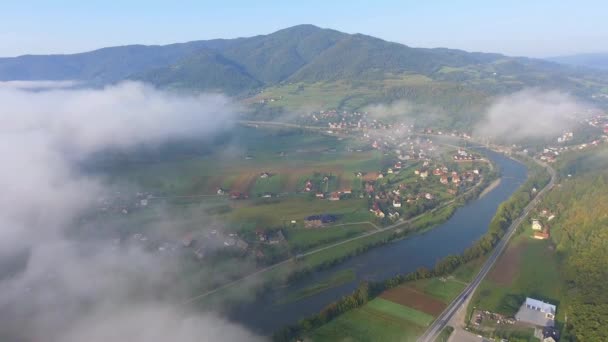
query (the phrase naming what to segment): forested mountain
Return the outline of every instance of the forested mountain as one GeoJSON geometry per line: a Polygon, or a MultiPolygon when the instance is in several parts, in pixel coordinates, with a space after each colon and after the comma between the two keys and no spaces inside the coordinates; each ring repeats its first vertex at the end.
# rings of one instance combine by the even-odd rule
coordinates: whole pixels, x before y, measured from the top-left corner
{"type": "Polygon", "coordinates": [[[160,87],[166,87],[178,89],[203,89],[213,91],[222,91],[230,93],[236,93],[243,89],[251,89],[259,87],[262,83],[249,74],[242,67],[214,51],[207,49],[203,49],[187,57],[182,59],[168,67],[157,68],[130,76],[133,79],[152,83],[160,87]]]}
{"type": "Polygon", "coordinates": [[[559,256],[561,275],[564,281],[565,291],[562,299],[561,308],[567,317],[566,335],[562,340],[569,341],[608,341],[608,330],[604,328],[608,322],[608,258],[608,181],[608,151],[604,150],[573,154],[560,168],[561,174],[568,175],[558,187],[549,193],[544,203],[550,210],[560,214],[552,225],[551,236],[559,256]]]}
{"type": "Polygon", "coordinates": [[[604,81],[597,75],[547,61],[503,56],[498,54],[475,53],[442,48],[432,49],[414,48],[360,34],[353,35],[309,25],[299,25],[269,34],[245,38],[199,41],[161,46],[136,45],[106,48],[89,52],[69,55],[30,55],[11,58],[0,58],[0,80],[78,80],[100,85],[127,79],[144,80],[163,87],[199,90],[220,90],[235,94],[260,88],[295,82],[313,83],[318,82],[379,80],[400,75],[424,75],[435,81],[448,82],[487,89],[491,92],[499,92],[527,86],[550,86],[568,89],[581,93],[590,93],[604,81]]]}
{"type": "Polygon", "coordinates": [[[584,67],[591,68],[608,70],[608,53],[592,53],[588,54],[580,54],[565,56],[560,56],[556,57],[548,58],[548,60],[563,64],[584,67]]]}
{"type": "Polygon", "coordinates": [[[135,45],[105,48],[89,52],[67,55],[28,55],[11,58],[0,58],[0,80],[79,80],[102,84],[118,81],[126,78],[135,73],[153,68],[170,65],[187,56],[194,53],[204,47],[200,42],[183,43],[163,46],[151,46],[135,45]]]}

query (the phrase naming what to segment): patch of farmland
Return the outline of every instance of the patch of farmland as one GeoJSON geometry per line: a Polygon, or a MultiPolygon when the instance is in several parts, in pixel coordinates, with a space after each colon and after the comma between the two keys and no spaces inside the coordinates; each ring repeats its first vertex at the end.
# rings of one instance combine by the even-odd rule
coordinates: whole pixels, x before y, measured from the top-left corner
{"type": "Polygon", "coordinates": [[[403,305],[407,306],[434,316],[438,315],[445,309],[446,305],[445,303],[438,299],[414,288],[407,286],[400,286],[384,292],[380,297],[394,302],[403,305]]]}

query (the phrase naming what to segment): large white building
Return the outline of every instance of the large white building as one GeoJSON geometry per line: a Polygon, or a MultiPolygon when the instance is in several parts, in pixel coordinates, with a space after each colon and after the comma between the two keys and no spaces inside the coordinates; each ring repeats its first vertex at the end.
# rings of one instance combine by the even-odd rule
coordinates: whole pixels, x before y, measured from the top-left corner
{"type": "Polygon", "coordinates": [[[527,308],[545,313],[545,317],[550,319],[554,319],[555,314],[556,310],[556,306],[548,303],[542,302],[542,301],[531,298],[527,297],[529,298],[526,298],[525,304],[527,308]]]}
{"type": "Polygon", "coordinates": [[[556,311],[556,306],[533,298],[526,298],[526,300],[520,308],[515,317],[518,321],[524,322],[535,326],[546,327],[553,327],[555,323],[554,322],[556,311]]]}

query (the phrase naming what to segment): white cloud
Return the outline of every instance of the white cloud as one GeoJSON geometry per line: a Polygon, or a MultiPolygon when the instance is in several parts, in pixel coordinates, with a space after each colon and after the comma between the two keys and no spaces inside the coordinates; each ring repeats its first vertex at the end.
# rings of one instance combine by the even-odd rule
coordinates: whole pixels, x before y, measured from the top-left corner
{"type": "Polygon", "coordinates": [[[71,161],[84,158],[107,149],[123,149],[145,144],[158,144],[168,140],[186,137],[209,137],[229,127],[238,109],[228,98],[220,95],[187,96],[164,92],[139,83],[125,83],[101,89],[65,89],[64,84],[44,84],[45,90],[20,83],[0,83],[0,155],[2,159],[0,171],[0,261],[18,260],[17,255],[26,256],[25,269],[10,276],[0,273],[0,338],[54,341],[193,341],[206,340],[242,341],[256,338],[243,329],[209,314],[202,316],[175,307],[172,303],[175,274],[173,262],[136,248],[122,248],[103,240],[81,241],[67,235],[66,230],[94,200],[105,193],[105,186],[99,179],[80,173],[71,161]]]}
{"type": "Polygon", "coordinates": [[[6,114],[0,118],[0,132],[42,132],[54,148],[64,149],[81,154],[86,154],[106,148],[119,148],[130,147],[143,143],[156,143],[174,137],[189,137],[211,133],[218,129],[225,128],[231,121],[233,114],[238,108],[222,95],[210,95],[186,96],[163,92],[140,83],[127,82],[100,90],[83,89],[71,90],[54,90],[39,92],[28,92],[18,88],[0,88],[0,101],[6,114]]]}
{"type": "Polygon", "coordinates": [[[151,306],[128,308],[123,311],[100,312],[81,321],[77,321],[73,330],[62,336],[61,340],[65,342],[76,342],[85,341],[94,342],[117,341],[144,342],[154,342],[177,341],[183,342],[230,341],[261,341],[262,339],[239,327],[211,315],[200,315],[196,316],[186,315],[174,308],[151,306]]]}
{"type": "Polygon", "coordinates": [[[43,80],[39,81],[23,81],[17,80],[15,81],[8,81],[0,82],[0,89],[4,88],[7,89],[40,90],[59,89],[63,88],[71,88],[80,84],[76,81],[47,81],[43,80]]]}
{"type": "Polygon", "coordinates": [[[412,103],[406,100],[400,100],[385,104],[374,104],[366,106],[363,111],[369,112],[372,118],[383,119],[396,119],[394,118],[404,119],[414,111],[415,107],[412,103]]]}
{"type": "Polygon", "coordinates": [[[572,123],[576,121],[576,116],[587,111],[587,106],[582,103],[569,94],[557,91],[544,91],[537,89],[524,89],[524,90],[496,99],[489,107],[484,118],[474,129],[474,135],[515,142],[531,138],[549,138],[557,136],[565,130],[572,127],[572,123]]]}

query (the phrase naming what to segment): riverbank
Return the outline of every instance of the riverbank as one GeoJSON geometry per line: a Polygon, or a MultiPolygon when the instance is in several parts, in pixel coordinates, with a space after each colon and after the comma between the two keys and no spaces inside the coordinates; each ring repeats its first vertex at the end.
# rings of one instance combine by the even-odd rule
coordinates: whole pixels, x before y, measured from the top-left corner
{"type": "Polygon", "coordinates": [[[482,198],[489,193],[494,189],[499,186],[501,182],[501,178],[498,178],[492,182],[480,193],[479,198],[482,198]]]}

